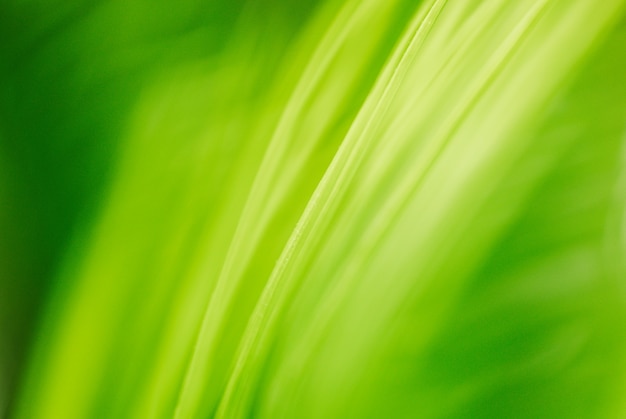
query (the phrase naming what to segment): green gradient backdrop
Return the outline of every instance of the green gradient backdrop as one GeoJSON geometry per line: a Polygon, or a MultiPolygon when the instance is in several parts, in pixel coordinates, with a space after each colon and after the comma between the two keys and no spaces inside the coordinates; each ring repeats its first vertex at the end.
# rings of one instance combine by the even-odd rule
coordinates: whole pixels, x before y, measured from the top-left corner
{"type": "Polygon", "coordinates": [[[626,119],[626,24],[623,0],[321,1],[50,1],[4,0],[0,6],[0,417],[31,418],[215,417],[623,418],[626,414],[626,193],[624,155],[626,119]]]}

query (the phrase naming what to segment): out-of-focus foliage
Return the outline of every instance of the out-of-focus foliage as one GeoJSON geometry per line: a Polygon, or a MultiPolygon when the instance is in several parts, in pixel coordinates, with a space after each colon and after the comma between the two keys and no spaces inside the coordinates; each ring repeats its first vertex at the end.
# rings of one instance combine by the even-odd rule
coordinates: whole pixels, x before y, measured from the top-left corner
{"type": "Polygon", "coordinates": [[[626,150],[626,25],[624,0],[507,0],[210,1],[6,1],[0,9],[0,408],[15,418],[396,417],[447,418],[620,418],[626,415],[626,150]]]}
{"type": "MultiPolygon", "coordinates": [[[[149,1],[77,1],[53,0],[27,1],[7,0],[0,4],[0,331],[0,387],[7,391],[15,387],[38,317],[42,315],[47,293],[59,280],[58,271],[72,236],[76,242],[88,234],[89,227],[100,212],[120,148],[139,96],[154,80],[191,63],[218,58],[229,43],[245,9],[242,1],[149,1]]],[[[289,38],[307,18],[313,5],[306,1],[288,4],[266,1],[247,12],[248,17],[263,7],[263,14],[253,21],[255,34],[265,27],[264,33],[277,39],[289,38]],[[273,33],[270,26],[281,30],[273,33]]],[[[285,40],[262,52],[278,54],[285,48],[285,40]]]]}

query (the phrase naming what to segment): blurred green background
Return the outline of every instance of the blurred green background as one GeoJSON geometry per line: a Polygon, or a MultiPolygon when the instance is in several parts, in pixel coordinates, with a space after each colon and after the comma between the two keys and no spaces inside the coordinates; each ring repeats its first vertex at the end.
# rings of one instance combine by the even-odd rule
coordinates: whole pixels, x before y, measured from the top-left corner
{"type": "MultiPolygon", "coordinates": [[[[286,34],[296,32],[311,13],[315,0],[293,2],[275,1],[252,2],[241,0],[215,1],[151,1],[43,0],[31,1],[5,0],[0,6],[0,417],[13,396],[37,323],[70,241],[88,229],[97,213],[118,154],[119,145],[140,92],[158,78],[181,66],[218,56],[232,39],[242,19],[257,25],[274,25],[286,34]]],[[[275,46],[279,53],[288,39],[281,38],[275,46]]]]}
{"type": "MultiPolygon", "coordinates": [[[[422,410],[426,417],[467,418],[621,418],[626,368],[626,314],[624,279],[626,257],[618,243],[623,221],[614,212],[623,208],[624,138],[626,123],[626,26],[623,3],[616,10],[579,60],[556,81],[554,91],[507,137],[530,146],[508,170],[500,170],[501,182],[468,220],[467,235],[459,235],[456,223],[440,230],[449,240],[430,272],[435,284],[422,298],[409,295],[389,324],[385,342],[371,343],[372,350],[352,376],[334,379],[326,361],[342,366],[360,349],[341,324],[370,326],[355,315],[384,308],[383,293],[362,291],[361,300],[349,293],[317,345],[298,353],[304,329],[314,331],[325,315],[316,298],[332,295],[336,268],[365,257],[358,240],[387,202],[394,187],[413,175],[413,160],[398,152],[379,185],[365,168],[349,186],[345,203],[361,192],[372,206],[352,213],[343,206],[310,254],[312,260],[297,266],[302,278],[322,278],[294,290],[269,352],[260,356],[261,371],[251,368],[251,381],[260,388],[245,393],[252,412],[306,412],[314,418],[347,410],[359,417],[401,417],[422,410]],[[352,399],[333,399],[345,383],[354,385],[352,399]],[[435,332],[423,342],[417,325],[429,322],[435,332]],[[509,191],[528,188],[518,204],[509,191]],[[442,319],[433,301],[441,301],[442,319]]],[[[0,3],[0,418],[14,410],[30,357],[50,340],[47,314],[61,312],[66,293],[79,288],[80,275],[64,274],[91,250],[90,242],[108,209],[109,201],[128,173],[131,195],[146,181],[145,201],[129,199],[129,220],[137,220],[146,207],[146,226],[111,223],[113,247],[134,249],[123,233],[148,255],[139,285],[151,284],[152,266],[169,267],[158,255],[172,256],[172,265],[194,262],[193,257],[167,250],[179,230],[153,229],[157,251],[152,252],[150,232],[141,243],[143,228],[177,220],[166,200],[181,198],[184,229],[204,231],[203,209],[213,218],[214,195],[195,200],[186,196],[203,189],[202,141],[218,147],[209,183],[218,197],[233,196],[235,212],[217,220],[237,226],[238,204],[251,194],[248,190],[277,119],[290,111],[288,99],[309,62],[317,62],[313,51],[341,10],[359,10],[359,2],[308,0],[195,0],[29,1],[5,0],[0,3]],[[205,127],[249,144],[202,138],[205,127]],[[241,191],[235,190],[231,162],[242,170],[241,191]],[[129,170],[134,164],[147,178],[129,170]],[[247,130],[258,129],[260,141],[247,130]]],[[[303,99],[285,138],[315,143],[311,159],[299,156],[299,143],[290,143],[266,189],[289,192],[258,201],[260,209],[269,208],[267,230],[259,231],[240,270],[244,290],[234,294],[235,307],[216,350],[216,379],[203,377],[203,359],[198,355],[198,389],[191,385],[190,411],[214,414],[240,339],[267,278],[310,197],[383,71],[421,1],[368,1],[363,24],[352,26],[318,88],[303,99]],[[283,173],[293,174],[284,187],[283,173]]],[[[443,94],[430,105],[412,97],[420,82],[408,76],[397,96],[400,120],[373,118],[394,128],[425,118],[424,126],[398,139],[429,138],[429,129],[451,112],[477,68],[489,59],[469,54],[466,72],[458,68],[449,83],[434,84],[443,94]]],[[[126,373],[120,392],[140,381],[150,366],[131,368],[168,318],[170,306],[150,323],[151,306],[139,309],[107,360],[114,368],[104,374],[102,386],[115,386],[118,372],[126,373]],[[145,324],[150,331],[127,361],[120,348],[129,348],[145,324]]],[[[380,241],[379,271],[362,261],[357,280],[395,266],[394,257],[418,242],[425,227],[408,219],[405,232],[415,226],[415,239],[380,241]]],[[[425,51],[424,68],[447,57],[437,46],[459,41],[454,27],[442,27],[435,44],[425,51]]],[[[516,22],[516,5],[502,1],[472,1],[470,10],[489,4],[502,6],[502,22],[516,22]]],[[[118,389],[100,389],[91,412],[106,412],[118,389]]],[[[180,286],[175,272],[160,283],[154,282],[154,313],[160,307],[159,292],[180,286]]],[[[485,35],[485,54],[511,27],[494,19],[494,36],[485,35]]],[[[385,166],[386,144],[382,139],[365,163],[385,166]]],[[[502,118],[515,113],[516,100],[498,102],[499,94],[490,92],[502,118]]],[[[201,256],[203,242],[191,233],[181,240],[201,256]]],[[[419,275],[406,270],[397,275],[417,284],[419,275]]],[[[115,408],[124,413],[128,399],[121,398],[115,408]]],[[[567,1],[554,1],[554,10],[567,9],[567,1]]],[[[485,110],[485,119],[497,126],[498,119],[485,110]]],[[[229,247],[217,244],[217,261],[229,247]]],[[[110,309],[136,313],[122,303],[110,309]]],[[[132,277],[138,263],[119,275],[132,277]]],[[[247,227],[254,232],[256,218],[249,216],[247,227]]],[[[542,2],[524,0],[520,10],[542,2]]],[[[540,87],[529,86],[529,93],[544,94],[540,87]]],[[[393,145],[394,135],[378,136],[393,145]]],[[[480,148],[482,137],[475,133],[476,148],[480,148]]],[[[408,146],[406,156],[420,155],[408,146]]]]}

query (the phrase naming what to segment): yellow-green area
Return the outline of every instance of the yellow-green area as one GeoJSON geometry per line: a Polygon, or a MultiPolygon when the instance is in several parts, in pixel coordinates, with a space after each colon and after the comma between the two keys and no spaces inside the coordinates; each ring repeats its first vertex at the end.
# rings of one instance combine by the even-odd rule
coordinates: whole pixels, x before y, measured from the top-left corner
{"type": "Polygon", "coordinates": [[[10,262],[0,265],[0,339],[10,343],[0,350],[0,412],[16,419],[147,418],[227,418],[620,419],[626,417],[626,0],[457,0],[181,1],[115,0],[111,1],[7,0],[0,8],[0,182],[0,221],[0,258],[10,262]],[[21,315],[27,331],[15,332],[21,315]]]}

